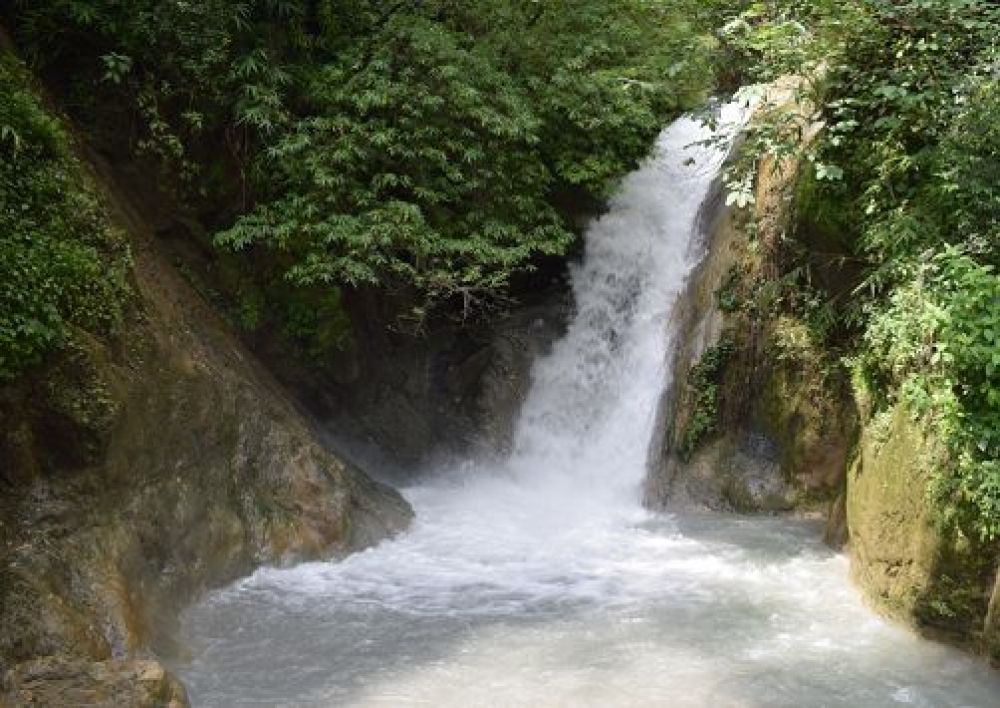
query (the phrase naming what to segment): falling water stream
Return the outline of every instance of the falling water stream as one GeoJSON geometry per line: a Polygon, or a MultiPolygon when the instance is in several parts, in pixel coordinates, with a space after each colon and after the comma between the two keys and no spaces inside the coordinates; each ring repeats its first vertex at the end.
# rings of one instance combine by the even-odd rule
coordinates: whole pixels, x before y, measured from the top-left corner
{"type": "MultiPolygon", "coordinates": [[[[676,517],[650,514],[638,498],[659,399],[665,387],[672,341],[668,315],[699,258],[698,215],[724,158],[725,149],[698,144],[711,134],[700,122],[684,117],[663,132],[648,163],[627,178],[608,212],[587,229],[585,259],[571,274],[577,311],[565,335],[535,366],[510,457],[501,463],[470,462],[440,471],[403,490],[417,516],[407,534],[339,562],[311,563],[288,569],[267,569],[210,596],[187,613],[182,634],[188,657],[176,664],[195,705],[524,706],[1000,706],[1000,676],[959,652],[919,639],[869,612],[848,580],[847,560],[822,546],[819,530],[807,522],[715,516],[676,517]]],[[[738,123],[741,108],[723,108],[724,122],[738,123]]]]}

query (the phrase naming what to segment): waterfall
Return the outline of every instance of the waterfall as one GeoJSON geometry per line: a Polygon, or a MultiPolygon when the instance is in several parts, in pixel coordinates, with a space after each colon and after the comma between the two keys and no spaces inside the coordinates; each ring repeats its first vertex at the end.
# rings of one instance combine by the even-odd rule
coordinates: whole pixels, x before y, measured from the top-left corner
{"type": "MultiPolygon", "coordinates": [[[[410,533],[344,560],[265,570],[210,596],[186,616],[184,640],[192,658],[175,663],[197,705],[659,706],[862,705],[988,705],[1000,692],[1000,682],[989,670],[873,617],[848,582],[846,560],[821,545],[817,528],[791,520],[655,516],[640,504],[640,492],[673,343],[669,314],[700,257],[699,213],[727,153],[727,139],[707,145],[713,133],[697,120],[683,117],[662,133],[651,158],[625,181],[606,214],[587,229],[584,258],[571,272],[576,309],[565,335],[535,366],[509,458],[498,463],[471,460],[403,490],[418,515],[410,533]]],[[[722,109],[721,124],[738,125],[744,111],[732,104],[722,109]]]]}
{"type": "Polygon", "coordinates": [[[657,404],[666,383],[668,354],[675,341],[669,326],[670,311],[701,255],[698,216],[746,110],[734,102],[721,108],[718,133],[692,117],[682,117],[660,135],[651,159],[625,179],[607,214],[592,223],[586,232],[584,261],[572,269],[571,278],[576,311],[564,338],[534,366],[531,388],[516,430],[514,451],[508,466],[520,479],[585,487],[591,500],[635,502],[637,486],[645,472],[647,451],[653,431],[657,404]]]}

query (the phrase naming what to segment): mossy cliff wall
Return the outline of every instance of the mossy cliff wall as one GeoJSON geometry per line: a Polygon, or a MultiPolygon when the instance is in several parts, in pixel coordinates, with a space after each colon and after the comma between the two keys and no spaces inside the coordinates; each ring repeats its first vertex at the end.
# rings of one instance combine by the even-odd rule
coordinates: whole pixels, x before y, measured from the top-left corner
{"type": "MultiPolygon", "coordinates": [[[[706,210],[706,258],[688,286],[688,296],[675,314],[683,333],[673,364],[673,384],[662,402],[663,436],[654,447],[647,494],[651,505],[672,508],[709,508],[745,512],[814,512],[827,517],[826,539],[831,545],[848,547],[855,579],[873,607],[929,635],[984,654],[1000,664],[1000,546],[984,544],[944,524],[927,490],[934,470],[948,462],[928,423],[899,406],[888,415],[872,415],[861,392],[856,391],[840,355],[818,340],[799,312],[768,299],[765,288],[785,277],[794,264],[781,256],[780,244],[793,242],[801,258],[836,252],[838,237],[802,220],[809,183],[792,158],[781,165],[767,160],[760,167],[753,215],[740,214],[714,204],[706,210]]],[[[826,295],[851,293],[851,273],[823,270],[813,264],[813,276],[825,286],[826,295]]],[[[769,102],[770,109],[808,113],[780,86],[769,102]]]]}
{"type": "Polygon", "coordinates": [[[28,375],[0,389],[0,704],[85,705],[182,705],[183,689],[153,661],[156,652],[169,651],[177,613],[202,591],[248,573],[257,565],[343,554],[373,543],[404,528],[412,514],[402,497],[348,465],[318,443],[311,425],[214,312],[168,264],[140,214],[97,159],[91,173],[76,164],[80,186],[98,194],[112,220],[128,234],[132,252],[132,298],[118,335],[105,338],[74,329],[61,349],[28,375]]]}
{"type": "Polygon", "coordinates": [[[851,540],[853,576],[876,607],[891,616],[912,625],[932,637],[956,643],[987,654],[994,662],[1000,662],[1000,637],[996,606],[998,550],[941,524],[927,490],[935,465],[943,464],[942,451],[921,420],[915,418],[901,403],[885,418],[869,420],[863,429],[857,452],[847,476],[846,514],[851,540]]]}
{"type": "MultiPolygon", "coordinates": [[[[683,310],[676,314],[686,335],[674,356],[672,385],[664,401],[664,437],[654,451],[647,498],[656,506],[728,509],[742,512],[813,511],[824,513],[839,497],[857,422],[843,380],[829,364],[829,357],[811,341],[807,328],[791,314],[764,315],[720,309],[718,293],[726,288],[733,272],[754,269],[741,218],[727,209],[709,233],[709,253],[690,284],[683,310]],[[705,372],[706,361],[720,362],[705,372]]],[[[832,528],[834,538],[843,533],[832,528]]]]}
{"type": "MultiPolygon", "coordinates": [[[[760,164],[756,202],[753,215],[723,205],[721,194],[705,206],[702,216],[706,253],[674,315],[680,332],[672,366],[672,384],[661,406],[664,435],[654,445],[647,497],[653,506],[679,508],[704,507],[744,512],[813,511],[825,514],[841,494],[848,453],[855,433],[855,417],[846,390],[829,357],[812,339],[808,328],[793,314],[772,305],[762,293],[779,269],[779,244],[788,225],[788,208],[799,169],[794,160],[760,164]]],[[[807,138],[816,131],[806,111],[793,102],[798,82],[786,79],[769,90],[764,102],[774,110],[793,110],[801,112],[807,138]]],[[[832,514],[831,537],[842,536],[841,514],[832,514]]]]}

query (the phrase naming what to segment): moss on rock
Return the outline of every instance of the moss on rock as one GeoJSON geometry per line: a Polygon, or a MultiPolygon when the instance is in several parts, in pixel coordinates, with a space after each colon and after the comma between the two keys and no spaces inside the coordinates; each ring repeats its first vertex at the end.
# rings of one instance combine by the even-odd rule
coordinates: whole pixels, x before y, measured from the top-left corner
{"type": "Polygon", "coordinates": [[[674,384],[665,401],[666,430],[659,467],[651,476],[647,497],[656,505],[704,506],[741,512],[826,511],[841,493],[848,455],[856,434],[856,414],[842,371],[830,353],[813,340],[810,330],[794,313],[765,313],[754,308],[758,297],[753,291],[765,265],[747,237],[745,219],[725,209],[709,235],[709,253],[688,287],[687,310],[677,313],[687,334],[674,362],[674,384]],[[703,374],[705,354],[712,365],[710,377],[703,374]],[[723,345],[726,357],[713,356],[723,345]]]}
{"type": "Polygon", "coordinates": [[[964,535],[957,527],[941,525],[927,491],[928,479],[936,465],[942,464],[944,452],[921,420],[915,419],[902,403],[892,410],[885,431],[875,422],[864,429],[856,458],[847,476],[847,518],[851,534],[853,574],[876,607],[893,617],[911,624],[929,635],[997,655],[996,621],[990,611],[1000,550],[964,535]]]}

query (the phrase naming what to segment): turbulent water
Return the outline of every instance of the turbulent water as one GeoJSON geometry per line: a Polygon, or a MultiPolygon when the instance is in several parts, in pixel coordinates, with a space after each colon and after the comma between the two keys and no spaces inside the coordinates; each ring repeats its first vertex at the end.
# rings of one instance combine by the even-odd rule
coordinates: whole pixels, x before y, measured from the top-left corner
{"type": "MultiPolygon", "coordinates": [[[[818,543],[819,530],[800,522],[706,516],[687,518],[654,516],[643,510],[638,499],[671,345],[668,315],[698,257],[698,214],[723,159],[723,149],[694,144],[710,136],[700,122],[683,118],[663,133],[651,160],[626,180],[611,209],[587,231],[585,261],[572,273],[577,312],[564,338],[536,365],[509,459],[501,464],[468,462],[404,491],[418,514],[413,529],[404,536],[338,563],[312,563],[289,569],[266,569],[208,598],[188,613],[183,634],[189,657],[176,665],[196,705],[663,706],[990,706],[1000,704],[1000,677],[965,656],[922,640],[871,615],[848,582],[846,561],[818,543]]],[[[737,123],[741,109],[730,106],[723,117],[737,123]]]]}

